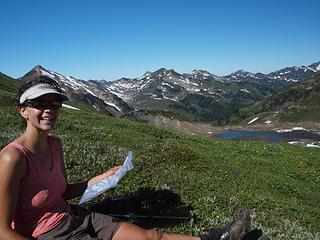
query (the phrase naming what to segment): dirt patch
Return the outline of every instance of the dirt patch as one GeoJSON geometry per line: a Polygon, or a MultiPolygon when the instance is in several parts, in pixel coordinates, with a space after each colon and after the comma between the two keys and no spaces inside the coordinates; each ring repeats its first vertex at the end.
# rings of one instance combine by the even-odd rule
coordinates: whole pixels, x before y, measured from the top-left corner
{"type": "Polygon", "coordinates": [[[161,116],[155,116],[154,118],[150,119],[148,119],[148,122],[156,126],[166,128],[180,132],[189,134],[210,136],[221,133],[226,132],[226,129],[224,128],[219,127],[215,127],[210,124],[202,123],[195,123],[187,121],[182,121],[178,119],[173,118],[173,117],[169,118],[161,116]]]}
{"type": "Polygon", "coordinates": [[[320,122],[308,122],[288,123],[284,123],[274,122],[267,124],[257,123],[236,125],[232,126],[218,127],[212,125],[208,123],[197,123],[184,120],[177,118],[173,116],[169,117],[158,114],[145,114],[139,113],[139,115],[136,115],[134,120],[143,121],[158,127],[169,129],[179,132],[188,134],[209,136],[210,137],[215,135],[224,133],[231,129],[232,130],[262,131],[273,131],[285,129],[292,129],[295,127],[300,127],[317,134],[320,134],[320,122]]]}

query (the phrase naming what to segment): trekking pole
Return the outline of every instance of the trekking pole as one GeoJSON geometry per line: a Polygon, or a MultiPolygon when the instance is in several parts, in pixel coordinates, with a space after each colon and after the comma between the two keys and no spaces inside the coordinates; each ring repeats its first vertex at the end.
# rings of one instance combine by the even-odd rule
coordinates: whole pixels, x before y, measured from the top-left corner
{"type": "Polygon", "coordinates": [[[121,214],[107,213],[107,215],[118,218],[125,218],[140,219],[138,218],[146,219],[150,219],[167,220],[189,220],[193,218],[194,217],[188,216],[170,216],[152,215],[147,215],[133,214],[127,213],[129,214],[121,214]]]}

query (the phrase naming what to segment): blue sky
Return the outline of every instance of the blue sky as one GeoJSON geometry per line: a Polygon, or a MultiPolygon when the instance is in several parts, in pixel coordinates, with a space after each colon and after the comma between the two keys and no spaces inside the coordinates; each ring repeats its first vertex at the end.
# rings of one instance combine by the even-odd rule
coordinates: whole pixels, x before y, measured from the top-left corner
{"type": "Polygon", "coordinates": [[[152,0],[51,0],[33,1],[0,0],[0,71],[13,77],[20,77],[38,64],[50,70],[82,79],[98,79],[113,80],[123,77],[139,77],[147,71],[154,71],[162,67],[184,73],[190,72],[194,69],[204,69],[218,75],[226,75],[239,69],[255,72],[268,73],[287,66],[301,66],[320,61],[320,1],[316,0],[255,0],[152,0]]]}

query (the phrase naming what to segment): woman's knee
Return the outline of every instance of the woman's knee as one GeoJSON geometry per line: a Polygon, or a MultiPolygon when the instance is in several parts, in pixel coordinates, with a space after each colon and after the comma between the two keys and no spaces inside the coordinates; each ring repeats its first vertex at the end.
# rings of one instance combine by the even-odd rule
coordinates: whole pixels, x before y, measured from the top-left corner
{"type": "Polygon", "coordinates": [[[146,239],[151,240],[160,240],[162,236],[162,234],[161,233],[154,230],[145,230],[146,239]]]}
{"type": "Polygon", "coordinates": [[[161,233],[154,230],[148,230],[144,229],[132,224],[123,222],[118,229],[112,239],[113,240],[135,240],[139,239],[144,240],[159,240],[163,237],[161,233]]]}

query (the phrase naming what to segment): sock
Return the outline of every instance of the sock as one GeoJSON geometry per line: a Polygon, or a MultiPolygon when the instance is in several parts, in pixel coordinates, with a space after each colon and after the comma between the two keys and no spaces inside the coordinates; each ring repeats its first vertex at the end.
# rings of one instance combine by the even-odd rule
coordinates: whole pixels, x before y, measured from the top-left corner
{"type": "Polygon", "coordinates": [[[220,240],[220,238],[224,232],[223,229],[219,228],[214,228],[209,230],[208,234],[201,234],[200,237],[201,240],[220,240]]]}

